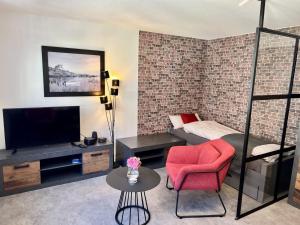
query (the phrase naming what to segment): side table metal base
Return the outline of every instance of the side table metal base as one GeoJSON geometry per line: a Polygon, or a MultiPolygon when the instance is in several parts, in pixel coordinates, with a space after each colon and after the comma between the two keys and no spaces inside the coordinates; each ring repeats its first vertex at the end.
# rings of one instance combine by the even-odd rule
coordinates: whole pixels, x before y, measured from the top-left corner
{"type": "Polygon", "coordinates": [[[115,219],[118,225],[126,225],[124,224],[126,223],[122,221],[127,217],[129,222],[125,224],[127,224],[131,225],[133,221],[133,224],[143,225],[147,224],[150,220],[151,216],[149,211],[148,206],[147,200],[145,192],[126,192],[122,191],[120,196],[117,210],[115,215],[115,219]]]}

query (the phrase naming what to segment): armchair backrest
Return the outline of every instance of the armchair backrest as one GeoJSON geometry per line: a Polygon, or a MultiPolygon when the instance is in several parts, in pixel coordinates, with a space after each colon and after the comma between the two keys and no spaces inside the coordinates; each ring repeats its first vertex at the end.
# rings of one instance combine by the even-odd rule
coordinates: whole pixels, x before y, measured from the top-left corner
{"type": "Polygon", "coordinates": [[[229,169],[231,160],[234,158],[235,150],[232,145],[222,139],[215,139],[199,145],[195,147],[199,150],[198,167],[202,167],[203,172],[197,170],[193,171],[192,166],[189,172],[189,174],[185,174],[186,178],[180,182],[179,189],[206,189],[220,190],[222,183],[223,183],[229,169]]]}
{"type": "Polygon", "coordinates": [[[204,144],[198,146],[198,150],[200,151],[198,159],[198,164],[208,164],[212,163],[218,159],[220,157],[221,153],[208,142],[204,144]]]}
{"type": "Polygon", "coordinates": [[[217,150],[220,154],[219,158],[214,162],[218,164],[221,166],[225,163],[232,159],[235,153],[235,150],[233,146],[224,140],[222,139],[218,139],[208,142],[211,145],[217,150]]]}
{"type": "Polygon", "coordinates": [[[218,139],[216,140],[210,141],[210,144],[213,145],[216,150],[220,152],[220,157],[214,162],[219,170],[218,177],[219,175],[219,181],[220,185],[224,180],[229,169],[231,160],[232,160],[235,154],[235,150],[232,145],[222,139],[218,139]]]}

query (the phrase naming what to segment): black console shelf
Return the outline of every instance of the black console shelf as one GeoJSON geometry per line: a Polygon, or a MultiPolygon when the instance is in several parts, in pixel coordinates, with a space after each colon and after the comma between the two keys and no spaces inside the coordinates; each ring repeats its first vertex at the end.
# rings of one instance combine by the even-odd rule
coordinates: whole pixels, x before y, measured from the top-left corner
{"type": "Polygon", "coordinates": [[[9,150],[0,150],[0,196],[4,196],[13,194],[47,187],[81,180],[99,176],[107,174],[112,169],[113,161],[113,145],[110,143],[91,145],[86,148],[81,148],[67,143],[65,144],[61,144],[48,146],[29,148],[19,150],[14,154],[9,150]],[[73,159],[78,159],[78,163],[72,163],[73,159]]]}
{"type": "Polygon", "coordinates": [[[81,161],[80,163],[62,163],[52,164],[51,166],[47,166],[43,168],[41,168],[41,172],[45,171],[54,170],[65,168],[70,167],[82,166],[82,165],[81,161]]]}
{"type": "Polygon", "coordinates": [[[41,181],[44,185],[44,183],[49,183],[54,182],[58,180],[66,180],[74,178],[79,178],[82,176],[81,169],[80,167],[71,167],[63,169],[61,168],[57,170],[49,170],[41,173],[41,181]]]}
{"type": "Polygon", "coordinates": [[[82,155],[80,154],[75,154],[77,155],[72,155],[68,156],[45,159],[40,161],[40,171],[44,171],[61,169],[63,168],[81,166],[82,164],[82,155]],[[73,158],[74,159],[79,159],[80,162],[78,163],[72,163],[73,158]]]}

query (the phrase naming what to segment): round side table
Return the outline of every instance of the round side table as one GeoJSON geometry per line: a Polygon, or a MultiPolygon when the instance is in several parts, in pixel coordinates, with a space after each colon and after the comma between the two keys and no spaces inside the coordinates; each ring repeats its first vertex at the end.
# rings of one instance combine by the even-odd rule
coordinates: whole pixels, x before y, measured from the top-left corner
{"type": "Polygon", "coordinates": [[[122,225],[124,224],[123,221],[125,217],[124,214],[128,213],[129,225],[131,225],[131,222],[135,221],[137,222],[133,224],[143,225],[147,224],[150,220],[151,216],[148,206],[148,204],[145,192],[156,187],[160,182],[161,179],[158,173],[151,169],[144,167],[139,167],[139,175],[137,183],[133,184],[129,184],[127,176],[127,167],[119,167],[108,174],[106,180],[107,184],[116,189],[121,191],[121,192],[115,217],[117,224],[122,225]],[[133,218],[133,211],[136,210],[135,215],[133,218]]]}

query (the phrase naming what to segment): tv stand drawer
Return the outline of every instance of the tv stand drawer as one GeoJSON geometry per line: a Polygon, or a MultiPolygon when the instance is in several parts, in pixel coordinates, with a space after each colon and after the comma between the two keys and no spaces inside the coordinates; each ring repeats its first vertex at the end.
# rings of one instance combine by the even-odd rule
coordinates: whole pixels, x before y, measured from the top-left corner
{"type": "Polygon", "coordinates": [[[33,162],[27,162],[20,164],[3,166],[3,174],[4,190],[12,190],[20,188],[28,187],[37,185],[41,183],[40,174],[40,161],[35,161],[33,162]]]}
{"type": "Polygon", "coordinates": [[[24,177],[21,179],[16,180],[12,180],[5,182],[4,183],[4,190],[7,191],[19,189],[39,185],[41,184],[40,174],[36,174],[31,176],[25,177],[24,177]]]}
{"type": "Polygon", "coordinates": [[[83,174],[96,173],[94,172],[107,171],[109,168],[109,150],[101,150],[103,151],[98,151],[83,153],[83,174]]]}

